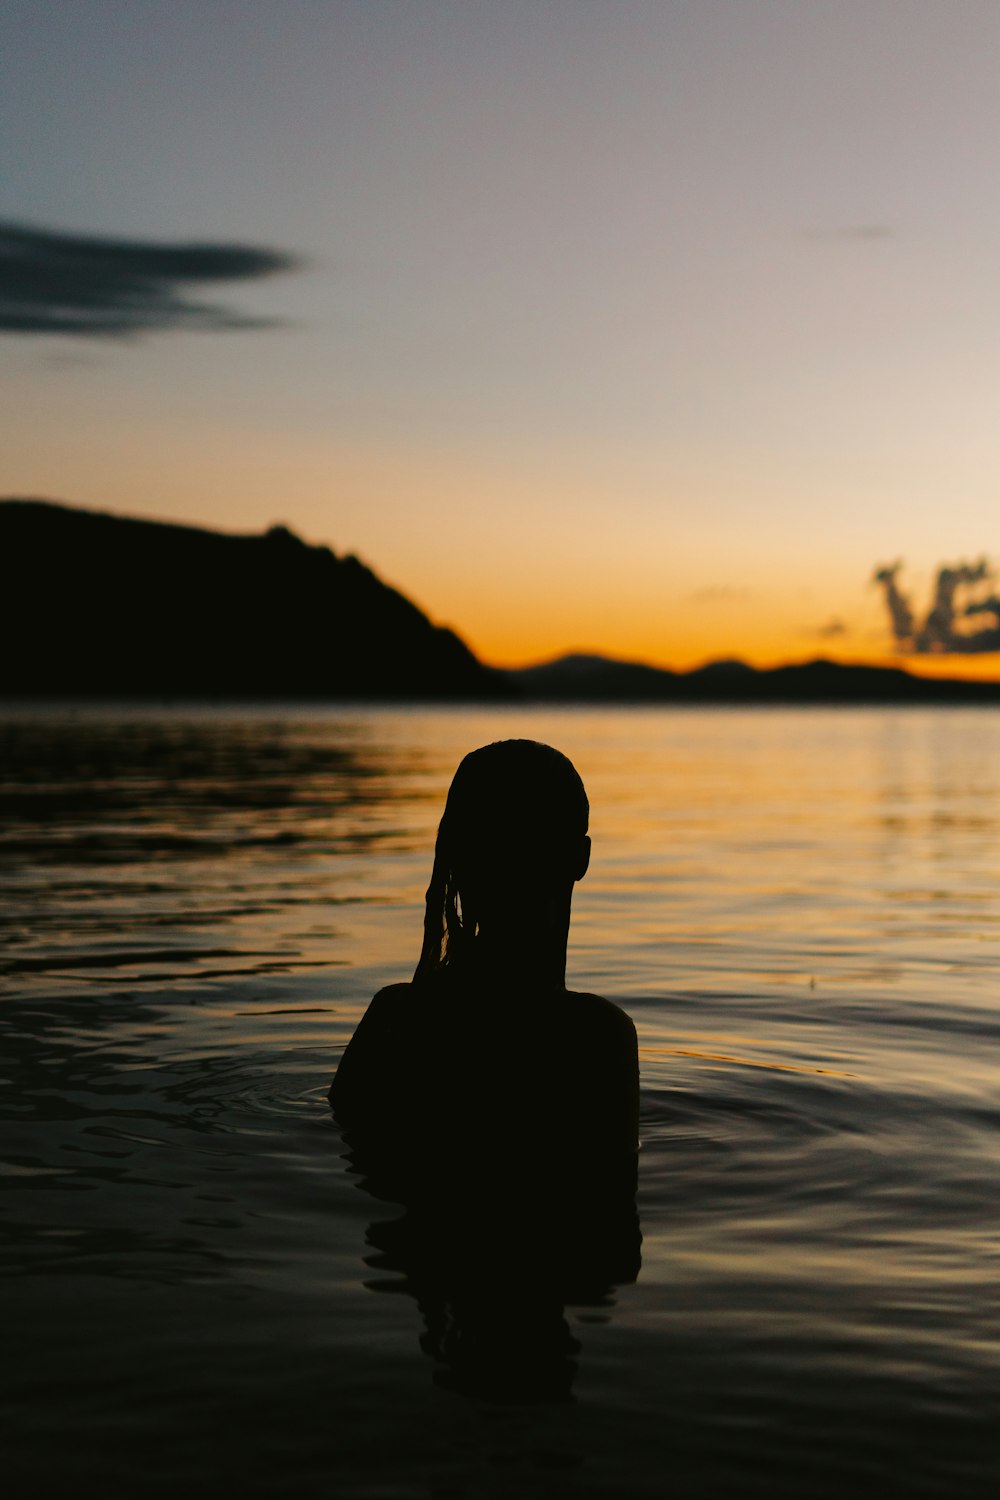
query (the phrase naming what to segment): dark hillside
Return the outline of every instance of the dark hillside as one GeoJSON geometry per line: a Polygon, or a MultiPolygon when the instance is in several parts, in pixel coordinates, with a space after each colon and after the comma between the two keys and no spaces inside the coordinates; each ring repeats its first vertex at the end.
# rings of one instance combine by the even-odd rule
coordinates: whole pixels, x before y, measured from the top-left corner
{"type": "Polygon", "coordinates": [[[282,526],[261,535],[226,535],[194,527],[114,516],[38,501],[0,501],[0,618],[4,648],[0,664],[0,696],[65,696],[259,698],[491,698],[511,692],[503,677],[482,665],[452,631],[434,626],[421,611],[352,556],[338,557],[327,547],[308,545],[282,526]]]}

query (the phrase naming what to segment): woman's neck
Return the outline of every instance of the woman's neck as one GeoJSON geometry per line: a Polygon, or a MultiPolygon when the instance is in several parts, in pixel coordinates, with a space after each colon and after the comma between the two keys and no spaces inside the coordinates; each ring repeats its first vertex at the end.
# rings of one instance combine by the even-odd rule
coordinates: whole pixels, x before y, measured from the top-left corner
{"type": "Polygon", "coordinates": [[[481,925],[472,948],[472,963],[484,977],[488,975],[502,982],[508,980],[523,984],[527,981],[534,981],[544,988],[565,988],[569,914],[568,904],[565,913],[553,913],[548,921],[538,922],[537,915],[528,919],[530,931],[520,926],[514,928],[506,924],[481,925]]]}

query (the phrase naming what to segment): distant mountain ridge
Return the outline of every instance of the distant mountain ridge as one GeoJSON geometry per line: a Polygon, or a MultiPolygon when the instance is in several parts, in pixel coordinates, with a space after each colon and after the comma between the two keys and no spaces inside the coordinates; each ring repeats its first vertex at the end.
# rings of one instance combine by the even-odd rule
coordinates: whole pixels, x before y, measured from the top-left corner
{"type": "Polygon", "coordinates": [[[824,659],[760,670],[738,660],[719,660],[685,673],[597,655],[577,653],[532,666],[508,671],[513,685],[528,698],[543,701],[619,703],[776,703],[929,703],[1000,704],[1000,682],[974,682],[958,679],[921,678],[900,668],[838,663],[824,659]]]}
{"type": "Polygon", "coordinates": [[[126,517],[33,499],[0,499],[0,698],[51,698],[489,701],[624,703],[921,703],[1000,704],[1000,683],[920,678],[899,668],[812,661],[760,671],[739,660],[715,661],[688,673],[581,652],[521,669],[498,669],[482,663],[452,630],[434,625],[420,609],[353,556],[305,543],[283,525],[257,535],[229,535],[189,525],[126,517]]]}
{"type": "Polygon", "coordinates": [[[453,631],[433,625],[424,613],[352,556],[337,557],[328,547],[308,545],[283,526],[261,535],[228,535],[192,526],[119,516],[36,500],[0,500],[0,625],[5,648],[0,659],[0,697],[24,697],[367,698],[486,699],[508,696],[513,689],[502,674],[483,665],[453,631]]]}

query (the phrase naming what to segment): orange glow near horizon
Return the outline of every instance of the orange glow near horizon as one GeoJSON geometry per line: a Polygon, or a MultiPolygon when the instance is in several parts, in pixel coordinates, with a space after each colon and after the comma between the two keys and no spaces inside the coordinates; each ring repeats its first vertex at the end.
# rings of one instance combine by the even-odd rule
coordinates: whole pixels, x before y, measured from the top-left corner
{"type": "Polygon", "coordinates": [[[949,678],[973,681],[1000,681],[1000,653],[983,653],[979,655],[960,656],[953,654],[914,654],[884,658],[872,664],[899,667],[915,675],[937,678],[949,678]]]}
{"type": "Polygon", "coordinates": [[[912,654],[906,655],[874,649],[852,649],[823,639],[784,648],[764,632],[758,637],[740,642],[723,642],[703,649],[663,648],[657,643],[625,642],[620,646],[604,641],[569,642],[526,638],[522,646],[516,641],[506,650],[502,645],[492,650],[464,637],[479,657],[492,666],[516,668],[555,658],[577,651],[637,662],[664,669],[686,672],[718,660],[738,659],[760,670],[824,658],[841,664],[901,669],[914,676],[987,682],[1000,681],[1000,652],[969,656],[912,654]]]}
{"type": "MultiPolygon", "coordinates": [[[[899,666],[915,674],[985,680],[1000,679],[1000,656],[904,656],[894,649],[882,596],[870,583],[872,568],[887,551],[884,541],[841,535],[805,570],[799,560],[804,536],[792,534],[783,517],[795,503],[796,485],[769,483],[769,493],[786,510],[767,522],[756,485],[747,479],[739,489],[725,468],[657,467],[648,455],[618,456],[611,469],[566,463],[541,450],[519,460],[458,450],[445,455],[426,444],[401,455],[372,444],[349,444],[190,422],[173,439],[170,471],[149,466],[149,455],[166,437],[136,423],[107,451],[76,430],[66,410],[63,444],[44,448],[27,427],[12,441],[6,493],[42,497],[93,508],[247,534],[283,521],[307,542],[355,554],[440,624],[452,627],[485,663],[517,667],[580,650],[682,671],[727,657],[761,668],[825,657],[844,662],[899,666]],[[716,524],[713,504],[756,514],[753,530],[716,524]],[[641,512],[642,531],[617,518],[616,485],[641,512]]],[[[928,599],[930,559],[913,581],[919,604],[928,599]]]]}

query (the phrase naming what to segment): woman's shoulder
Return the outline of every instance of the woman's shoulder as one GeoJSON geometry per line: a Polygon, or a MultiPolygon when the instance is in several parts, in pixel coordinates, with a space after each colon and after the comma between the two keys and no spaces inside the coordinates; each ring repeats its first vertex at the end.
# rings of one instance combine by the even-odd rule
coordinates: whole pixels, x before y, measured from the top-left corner
{"type": "Polygon", "coordinates": [[[596,1028],[608,1033],[629,1036],[635,1036],[635,1026],[628,1014],[618,1005],[605,997],[595,993],[566,990],[565,994],[566,1002],[576,1016],[587,1021],[596,1028]]]}
{"type": "Polygon", "coordinates": [[[405,1027],[407,1012],[406,1000],[410,985],[394,984],[379,990],[369,1003],[343,1053],[331,1086],[330,1098],[337,1108],[352,1107],[356,1095],[360,1097],[371,1085],[372,1078],[385,1071],[387,1060],[391,1060],[406,1042],[399,1034],[405,1027]]]}
{"type": "Polygon", "coordinates": [[[398,982],[386,986],[376,992],[369,1003],[369,1011],[376,1010],[387,1013],[396,1011],[409,1000],[412,1000],[414,987],[411,982],[398,982]]]}

